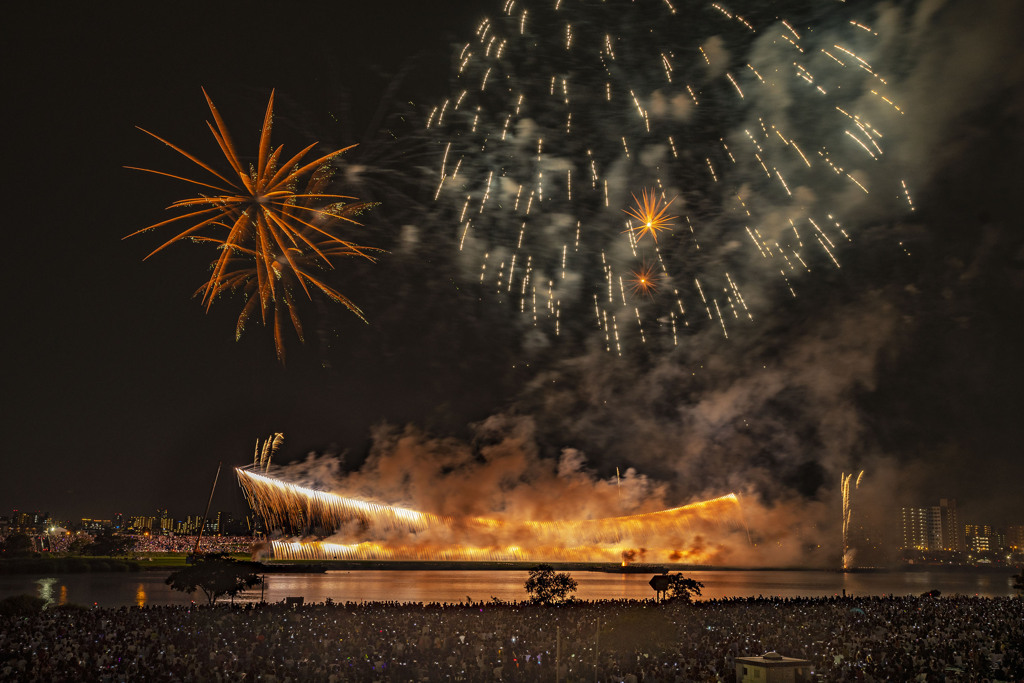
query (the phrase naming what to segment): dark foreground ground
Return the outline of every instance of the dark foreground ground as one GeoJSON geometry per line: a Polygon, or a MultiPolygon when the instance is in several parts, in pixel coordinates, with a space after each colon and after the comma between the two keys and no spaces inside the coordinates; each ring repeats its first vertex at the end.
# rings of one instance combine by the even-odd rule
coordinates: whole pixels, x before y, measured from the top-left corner
{"type": "Polygon", "coordinates": [[[414,604],[382,603],[194,608],[51,609],[33,617],[0,617],[0,681],[555,681],[576,681],[733,681],[734,658],[773,651],[813,661],[817,681],[1024,681],[1024,600],[1008,598],[889,598],[742,599],[683,604],[624,601],[581,602],[555,607],[502,603],[414,604]]]}

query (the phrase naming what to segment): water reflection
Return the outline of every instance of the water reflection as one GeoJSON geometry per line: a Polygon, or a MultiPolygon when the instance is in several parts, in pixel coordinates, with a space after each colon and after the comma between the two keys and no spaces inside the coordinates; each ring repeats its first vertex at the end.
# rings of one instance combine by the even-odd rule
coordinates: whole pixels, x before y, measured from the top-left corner
{"type": "Polygon", "coordinates": [[[136,590],[135,596],[135,600],[136,606],[141,608],[146,605],[147,596],[146,589],[144,584],[140,582],[136,590]]]}
{"type": "Polygon", "coordinates": [[[45,607],[50,607],[55,603],[54,596],[54,588],[59,579],[51,577],[36,579],[36,583],[38,586],[38,596],[45,601],[45,607]]]}
{"type": "MultiPolygon", "coordinates": [[[[287,597],[302,596],[307,602],[346,601],[454,602],[525,599],[526,571],[440,571],[412,570],[404,571],[366,570],[330,572],[326,574],[267,574],[265,586],[257,586],[239,596],[238,601],[280,602],[287,597]]],[[[825,571],[692,571],[684,574],[704,583],[702,599],[756,596],[822,596],[846,594],[852,596],[879,595],[918,595],[933,588],[945,595],[1013,596],[1011,572],[888,572],[847,574],[825,571]]],[[[107,607],[190,604],[196,595],[173,591],[164,582],[167,572],[147,571],[132,575],[109,573],[73,574],[60,577],[0,576],[0,599],[15,595],[39,595],[48,606],[63,605],[73,600],[81,604],[107,607]]],[[[587,600],[655,597],[648,583],[651,574],[617,574],[575,571],[571,573],[579,583],[578,598],[587,600]]]]}

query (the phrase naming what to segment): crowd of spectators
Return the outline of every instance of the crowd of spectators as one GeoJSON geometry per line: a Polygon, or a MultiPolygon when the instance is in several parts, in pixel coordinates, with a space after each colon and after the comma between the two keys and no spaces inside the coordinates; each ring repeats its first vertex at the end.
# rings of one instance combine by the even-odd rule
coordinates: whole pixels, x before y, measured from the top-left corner
{"type": "Polygon", "coordinates": [[[547,681],[560,680],[651,682],[734,680],[735,658],[773,651],[812,661],[818,681],[1024,681],[1024,599],[891,597],[867,598],[759,598],[659,604],[649,601],[596,601],[547,606],[519,603],[409,604],[389,603],[159,607],[107,609],[49,609],[32,617],[0,617],[0,681],[300,681],[547,681]]]}
{"type": "MultiPolygon", "coordinates": [[[[117,538],[130,539],[129,552],[144,553],[188,553],[194,549],[196,542],[196,535],[124,534],[118,534],[117,538]]],[[[59,530],[53,533],[28,534],[31,544],[29,549],[34,551],[45,550],[51,553],[67,553],[76,552],[76,541],[83,547],[95,540],[96,534],[84,532],[69,533],[63,530],[59,530]]],[[[257,540],[250,536],[211,535],[203,535],[201,542],[201,552],[232,553],[249,553],[257,540]]],[[[0,544],[6,541],[6,536],[0,534],[0,544]]]]}
{"type": "MultiPolygon", "coordinates": [[[[136,541],[132,551],[139,553],[185,553],[192,552],[196,544],[196,536],[146,535],[130,535],[136,541]]],[[[201,540],[201,551],[205,553],[250,553],[255,540],[249,536],[228,536],[204,535],[201,540]]]]}

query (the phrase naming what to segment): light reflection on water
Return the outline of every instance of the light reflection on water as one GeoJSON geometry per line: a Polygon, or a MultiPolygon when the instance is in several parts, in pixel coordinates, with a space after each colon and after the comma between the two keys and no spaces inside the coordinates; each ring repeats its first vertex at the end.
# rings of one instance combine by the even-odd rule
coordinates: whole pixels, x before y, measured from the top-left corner
{"type": "Polygon", "coordinates": [[[147,603],[147,598],[146,587],[144,583],[140,582],[136,590],[135,601],[136,606],[140,607],[144,607],[147,603]]]}
{"type": "MultiPolygon", "coordinates": [[[[330,572],[323,574],[266,574],[265,601],[278,603],[287,597],[302,596],[307,602],[348,601],[453,602],[525,599],[526,571],[363,570],[330,572]]],[[[848,595],[916,595],[935,588],[947,595],[1013,596],[1011,570],[1000,573],[948,572],[888,572],[847,574],[825,571],[696,571],[683,573],[704,583],[703,598],[763,596],[794,597],[840,595],[845,590],[848,595]]],[[[0,576],[0,598],[20,594],[38,595],[50,604],[72,604],[111,607],[205,602],[201,593],[190,595],[171,590],[164,582],[169,572],[148,571],[136,574],[104,573],[63,575],[59,577],[0,576]]],[[[573,571],[579,586],[576,596],[582,599],[643,599],[655,597],[648,583],[652,574],[625,574],[573,571]]],[[[243,601],[260,601],[261,591],[260,586],[236,599],[243,601]]]]}
{"type": "Polygon", "coordinates": [[[58,579],[51,577],[36,579],[36,583],[38,587],[38,597],[39,597],[46,601],[46,606],[48,607],[54,604],[53,594],[55,584],[57,583],[58,579]]]}

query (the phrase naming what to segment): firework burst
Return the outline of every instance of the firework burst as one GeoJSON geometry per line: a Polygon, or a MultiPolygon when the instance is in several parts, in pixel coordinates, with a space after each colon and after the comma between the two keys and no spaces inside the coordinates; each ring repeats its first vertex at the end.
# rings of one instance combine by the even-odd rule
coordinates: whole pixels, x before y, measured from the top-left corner
{"type": "Polygon", "coordinates": [[[676,198],[663,203],[662,199],[656,196],[655,191],[644,189],[640,200],[633,194],[635,205],[623,211],[638,221],[638,225],[629,227],[625,232],[631,232],[638,243],[646,235],[650,235],[655,243],[658,239],[658,232],[671,229],[673,220],[678,216],[665,216],[668,208],[676,198]]]}
{"type": "Polygon", "coordinates": [[[467,275],[544,334],[578,339],[595,328],[567,323],[594,319],[608,351],[621,354],[625,343],[639,341],[667,350],[679,345],[683,334],[720,333],[753,321],[756,313],[797,294],[811,271],[840,268],[843,253],[871,214],[897,215],[911,209],[897,155],[886,153],[897,138],[886,131],[903,127],[897,76],[878,65],[898,38],[846,3],[701,3],[677,7],[667,0],[610,0],[606,2],[518,0],[480,22],[473,38],[459,49],[450,97],[432,111],[427,126],[440,137],[435,193],[442,211],[452,222],[467,275]],[[629,290],[628,279],[646,259],[657,263],[659,291],[629,290]],[[669,231],[668,197],[679,220],[669,231]]]}
{"type": "Polygon", "coordinates": [[[170,147],[213,177],[207,181],[141,167],[126,167],[176,179],[204,189],[198,195],[173,202],[169,208],[185,212],[132,233],[128,237],[181,222],[189,226],[152,251],[147,258],[182,240],[215,245],[220,253],[212,265],[210,278],[198,290],[207,311],[216,297],[229,291],[242,291],[246,300],[236,328],[239,335],[252,315],[259,309],[262,323],[272,327],[278,358],[284,362],[284,329],[288,320],[301,340],[303,336],[298,309],[299,291],[309,300],[316,291],[341,304],[366,321],[356,304],[324,282],[321,272],[333,269],[336,258],[354,256],[374,261],[375,248],[358,245],[339,236],[338,225],[360,225],[354,218],[371,206],[352,197],[324,192],[331,179],[330,162],[352,147],[342,148],[310,161],[306,159],[317,143],[311,144],[290,158],[283,157],[283,146],[271,147],[274,94],[270,94],[261,131],[255,165],[243,163],[225,124],[211,98],[202,91],[214,121],[206,123],[232,171],[223,173],[167,140],[145,129],[139,129],[170,147]]]}
{"type": "Polygon", "coordinates": [[[655,272],[655,266],[645,262],[640,269],[632,273],[633,277],[630,281],[632,288],[633,294],[642,294],[650,296],[656,291],[658,284],[658,278],[655,272]]]}

